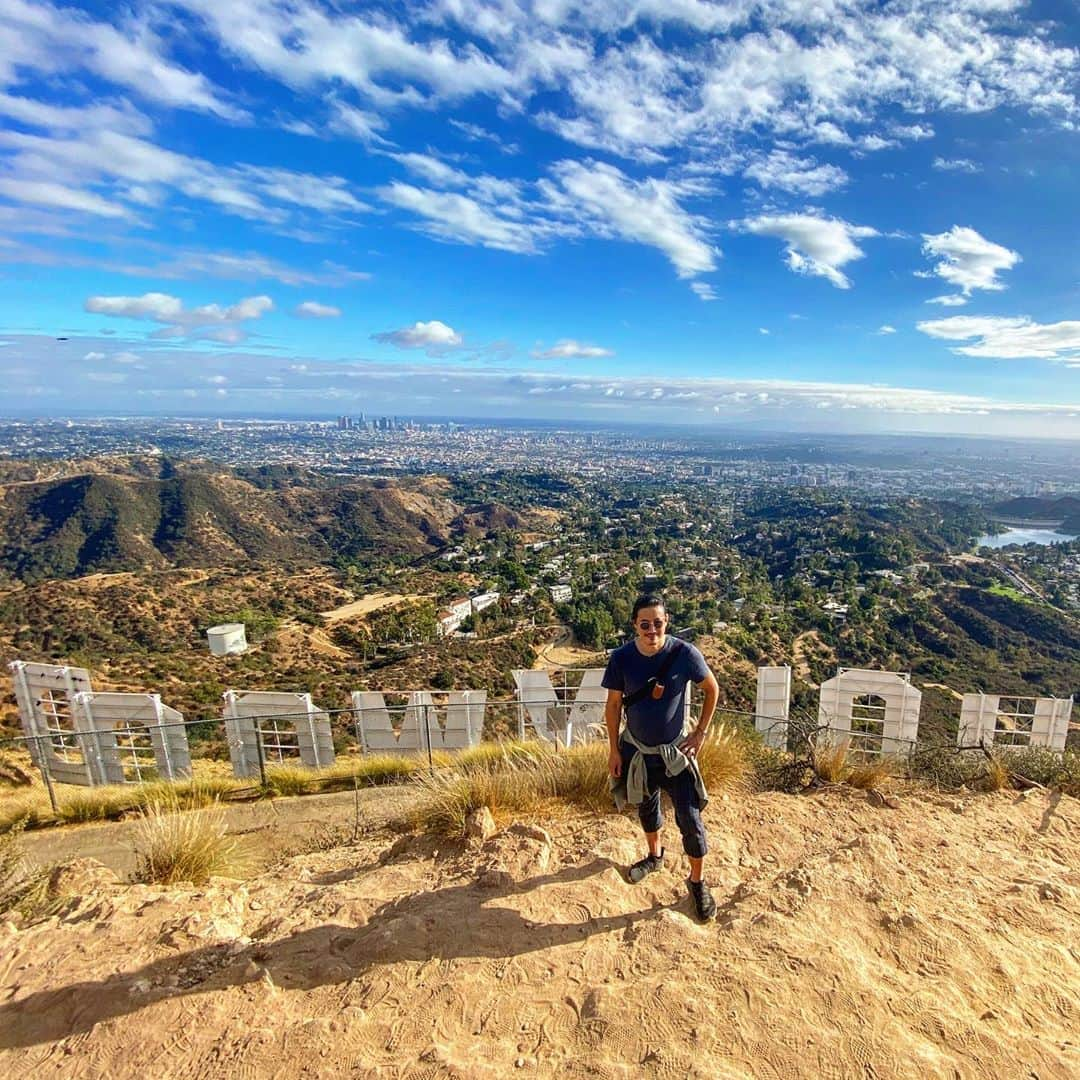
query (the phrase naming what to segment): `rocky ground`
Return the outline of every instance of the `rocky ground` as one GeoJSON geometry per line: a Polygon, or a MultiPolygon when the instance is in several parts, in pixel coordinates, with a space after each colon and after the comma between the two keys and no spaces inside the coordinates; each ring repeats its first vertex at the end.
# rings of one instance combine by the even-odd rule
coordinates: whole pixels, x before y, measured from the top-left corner
{"type": "Polygon", "coordinates": [[[0,927],[0,1073],[7,1076],[138,1077],[504,1077],[515,1074],[569,1077],[1075,1077],[1080,1064],[1080,802],[1047,793],[945,796],[906,787],[891,806],[846,788],[798,797],[772,793],[713,801],[707,813],[713,846],[708,865],[721,910],[715,923],[700,927],[690,917],[681,856],[637,887],[625,883],[621,868],[639,854],[635,821],[613,815],[510,825],[486,839],[448,844],[386,828],[369,829],[357,842],[287,858],[245,883],[217,879],[203,889],[126,885],[97,863],[79,862],[56,874],[56,889],[68,895],[60,915],[33,925],[0,927]]]}

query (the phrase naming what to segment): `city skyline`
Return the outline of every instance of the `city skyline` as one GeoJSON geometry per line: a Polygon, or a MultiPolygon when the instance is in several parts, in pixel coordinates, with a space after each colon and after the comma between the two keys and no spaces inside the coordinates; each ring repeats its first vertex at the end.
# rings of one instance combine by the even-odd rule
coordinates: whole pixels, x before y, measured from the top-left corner
{"type": "Polygon", "coordinates": [[[1078,163],[1078,31],[1054,4],[1004,0],[879,4],[587,3],[439,0],[407,9],[373,4],[351,12],[302,0],[136,4],[127,12],[0,0],[0,364],[14,415],[84,412],[323,415],[348,412],[726,426],[798,431],[959,433],[1080,439],[1080,330],[1073,181],[1078,163]]]}

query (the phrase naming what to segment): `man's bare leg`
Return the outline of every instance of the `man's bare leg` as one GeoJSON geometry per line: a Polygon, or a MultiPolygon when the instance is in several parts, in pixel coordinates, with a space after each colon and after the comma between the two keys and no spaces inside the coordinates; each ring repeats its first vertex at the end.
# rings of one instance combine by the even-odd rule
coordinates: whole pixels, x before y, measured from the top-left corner
{"type": "Polygon", "coordinates": [[[690,881],[699,883],[702,879],[703,869],[703,858],[695,858],[691,857],[689,860],[690,864],[690,881]]]}
{"type": "Polygon", "coordinates": [[[661,853],[660,840],[660,832],[645,832],[649,856],[659,857],[661,853]]]}

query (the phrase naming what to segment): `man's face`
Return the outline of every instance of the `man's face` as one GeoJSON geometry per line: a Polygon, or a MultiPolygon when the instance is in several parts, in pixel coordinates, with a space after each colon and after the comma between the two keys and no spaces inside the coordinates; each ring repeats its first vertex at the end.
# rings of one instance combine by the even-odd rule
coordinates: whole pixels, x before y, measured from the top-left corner
{"type": "Polygon", "coordinates": [[[667,623],[667,617],[663,605],[641,608],[634,620],[635,632],[640,643],[650,651],[663,646],[667,623]]]}

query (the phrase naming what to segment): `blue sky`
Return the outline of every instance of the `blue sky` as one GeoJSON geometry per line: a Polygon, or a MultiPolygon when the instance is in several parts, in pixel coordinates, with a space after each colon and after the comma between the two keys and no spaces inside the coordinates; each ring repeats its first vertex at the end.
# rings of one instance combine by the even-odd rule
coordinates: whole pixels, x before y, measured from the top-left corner
{"type": "Polygon", "coordinates": [[[838,431],[945,431],[1080,438],[1080,224],[1074,192],[1080,164],[1080,35],[1073,5],[987,0],[860,2],[653,0],[434,0],[406,5],[247,0],[68,5],[0,0],[0,363],[10,412],[395,413],[646,421],[838,431]]]}

